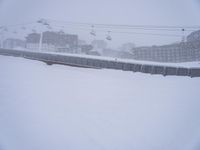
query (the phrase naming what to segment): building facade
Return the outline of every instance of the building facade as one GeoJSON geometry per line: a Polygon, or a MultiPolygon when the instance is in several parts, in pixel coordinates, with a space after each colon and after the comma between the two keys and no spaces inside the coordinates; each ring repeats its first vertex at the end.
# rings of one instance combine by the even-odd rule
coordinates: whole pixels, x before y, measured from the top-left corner
{"type": "Polygon", "coordinates": [[[175,44],[166,45],[162,46],[142,47],[136,47],[132,49],[133,57],[134,59],[139,60],[153,61],[160,62],[183,62],[200,61],[200,31],[198,31],[191,33],[187,38],[187,42],[183,42],[175,44]]]}
{"type": "Polygon", "coordinates": [[[160,62],[185,62],[194,61],[198,61],[200,57],[200,49],[196,49],[192,47],[190,47],[188,43],[184,43],[184,45],[180,44],[180,45],[169,46],[163,47],[165,46],[155,47],[141,47],[133,49],[133,55],[134,59],[139,60],[155,61],[160,62]]]}
{"type": "Polygon", "coordinates": [[[26,42],[24,40],[18,39],[9,38],[3,41],[3,48],[10,49],[21,48],[25,48],[26,46],[26,42]]]}
{"type": "MultiPolygon", "coordinates": [[[[44,51],[62,52],[66,52],[75,53],[78,47],[78,37],[79,36],[70,34],[66,34],[63,32],[52,32],[48,31],[43,33],[42,43],[42,47],[41,50],[44,51]]],[[[26,37],[27,49],[36,50],[40,49],[39,48],[40,34],[36,33],[31,33],[26,37]]]]}

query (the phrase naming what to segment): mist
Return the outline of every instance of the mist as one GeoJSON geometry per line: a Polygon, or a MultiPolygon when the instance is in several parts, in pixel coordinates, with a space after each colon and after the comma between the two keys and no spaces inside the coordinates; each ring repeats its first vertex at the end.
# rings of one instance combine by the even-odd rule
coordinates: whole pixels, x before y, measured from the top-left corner
{"type": "Polygon", "coordinates": [[[137,150],[200,150],[200,66],[200,0],[0,0],[0,150],[137,150]]]}
{"type": "MultiPolygon", "coordinates": [[[[199,1],[195,0],[187,1],[189,0],[153,0],[149,1],[141,0],[121,0],[117,1],[113,0],[100,0],[102,1],[94,0],[66,0],[51,0],[53,1],[45,0],[9,0],[3,1],[1,0],[0,19],[1,20],[0,25],[9,25],[33,21],[36,21],[41,18],[53,19],[57,20],[73,22],[79,22],[95,24],[114,24],[137,25],[151,25],[184,26],[200,26],[200,10],[198,5],[199,1]]],[[[160,31],[158,32],[154,31],[132,30],[127,30],[124,32],[130,32],[143,33],[141,34],[131,34],[111,33],[113,40],[108,42],[108,46],[113,47],[119,47],[121,44],[129,42],[135,43],[137,46],[154,45],[159,45],[171,43],[180,41],[182,37],[171,37],[161,36],[145,35],[146,33],[161,34],[172,34],[181,35],[181,31],[173,32],[160,31]]],[[[66,27],[67,31],[66,32],[78,34],[80,38],[89,42],[93,40],[88,33],[90,32],[90,28],[88,31],[75,30],[71,30],[66,27]]],[[[106,31],[104,32],[100,32],[96,31],[98,36],[94,39],[105,40],[106,31]]],[[[186,35],[190,34],[190,32],[186,32],[186,35]]]]}

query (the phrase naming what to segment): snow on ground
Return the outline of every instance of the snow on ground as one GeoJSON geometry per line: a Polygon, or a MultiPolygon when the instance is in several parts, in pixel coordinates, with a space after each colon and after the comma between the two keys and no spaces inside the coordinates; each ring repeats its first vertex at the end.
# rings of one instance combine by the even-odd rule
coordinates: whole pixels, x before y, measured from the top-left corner
{"type": "Polygon", "coordinates": [[[4,56],[0,56],[0,149],[3,150],[107,150],[200,150],[200,94],[200,78],[178,77],[165,77],[158,75],[150,75],[146,74],[104,69],[88,69],[57,65],[49,66],[41,62],[19,58],[4,56]]]}

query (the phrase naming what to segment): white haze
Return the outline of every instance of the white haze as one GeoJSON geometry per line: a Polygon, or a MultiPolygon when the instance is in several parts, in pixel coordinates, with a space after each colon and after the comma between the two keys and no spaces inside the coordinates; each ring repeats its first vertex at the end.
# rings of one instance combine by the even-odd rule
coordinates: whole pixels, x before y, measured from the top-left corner
{"type": "MultiPolygon", "coordinates": [[[[166,25],[181,26],[200,25],[200,10],[198,5],[199,1],[195,0],[136,0],[78,0],[0,0],[0,25],[4,25],[21,23],[25,22],[34,21],[40,18],[46,18],[66,21],[79,22],[99,23],[112,24],[144,25],[166,25]]],[[[165,44],[180,41],[182,37],[166,37],[143,35],[132,35],[112,33],[113,40],[107,44],[113,47],[119,47],[123,43],[128,42],[132,42],[137,45],[154,45],[165,44]]],[[[68,29],[67,31],[73,33],[79,34],[80,38],[88,41],[89,42],[94,39],[89,36],[89,31],[82,31],[76,30],[76,31],[68,29]]],[[[98,33],[97,39],[105,39],[105,33],[98,33]]],[[[176,33],[181,35],[181,31],[176,33]]],[[[145,32],[143,31],[134,31],[135,32],[145,32]]],[[[151,32],[155,33],[154,31],[151,32]]]]}

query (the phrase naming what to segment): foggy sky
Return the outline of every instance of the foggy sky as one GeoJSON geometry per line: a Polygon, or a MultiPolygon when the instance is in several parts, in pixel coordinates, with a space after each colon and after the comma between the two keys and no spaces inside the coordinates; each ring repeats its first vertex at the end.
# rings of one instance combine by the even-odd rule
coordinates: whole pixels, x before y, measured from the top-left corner
{"type": "MultiPolygon", "coordinates": [[[[0,25],[4,25],[20,23],[37,20],[39,18],[45,18],[68,21],[79,22],[99,23],[114,24],[144,25],[177,25],[181,26],[194,25],[200,25],[200,0],[0,0],[0,25]]],[[[148,37],[148,41],[146,36],[134,36],[134,37],[122,35],[116,35],[116,41],[111,42],[117,42],[121,40],[123,42],[134,42],[139,45],[146,44],[160,44],[171,42],[179,39],[172,39],[153,37],[148,37]],[[145,39],[146,43],[143,42],[145,39]]]]}

